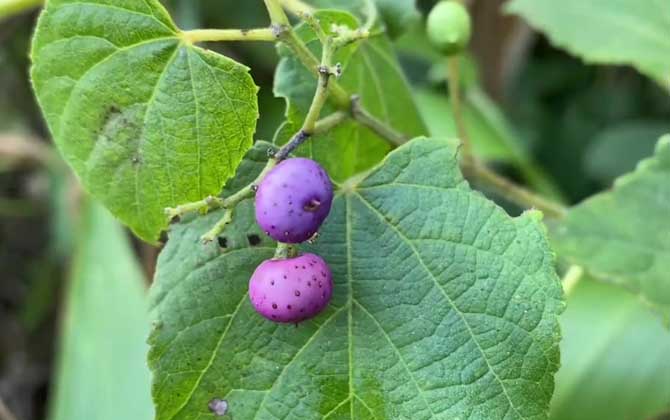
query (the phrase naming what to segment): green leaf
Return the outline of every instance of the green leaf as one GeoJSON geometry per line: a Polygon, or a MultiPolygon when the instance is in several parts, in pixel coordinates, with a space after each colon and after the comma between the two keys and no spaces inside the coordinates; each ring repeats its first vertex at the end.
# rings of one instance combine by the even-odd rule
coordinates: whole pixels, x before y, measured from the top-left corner
{"type": "Polygon", "coordinates": [[[666,133],[670,132],[670,123],[662,120],[627,120],[607,127],[597,134],[586,150],[584,158],[584,165],[589,174],[600,181],[608,184],[615,178],[633,170],[639,161],[652,155],[659,137],[666,133]]]}
{"type": "MultiPolygon", "coordinates": [[[[389,40],[382,33],[341,50],[334,58],[343,65],[343,74],[338,82],[349,92],[360,95],[361,102],[368,111],[397,130],[409,136],[426,134],[426,130],[416,107],[404,75],[396,60],[389,40]]],[[[298,152],[322,162],[334,180],[343,181],[353,175],[369,168],[381,160],[390,148],[386,141],[368,129],[353,121],[348,121],[326,134],[316,136],[298,152]]],[[[315,73],[307,69],[283,46],[279,51],[282,58],[275,76],[275,94],[286,99],[288,123],[278,132],[275,141],[280,144],[288,140],[300,127],[311,103],[316,85],[315,73]]],[[[323,27],[330,31],[332,24],[346,25],[352,28],[359,27],[356,19],[346,12],[322,11],[317,13],[323,27]]],[[[312,29],[305,25],[300,25],[297,29],[298,34],[316,54],[320,57],[320,45],[312,29]]],[[[337,109],[328,105],[321,114],[325,116],[337,109]]]]}
{"type": "Polygon", "coordinates": [[[567,311],[560,317],[563,336],[561,347],[562,366],[556,377],[556,392],[552,401],[551,416],[552,420],[591,420],[598,419],[617,420],[648,419],[670,407],[670,365],[668,357],[670,353],[670,331],[664,329],[650,313],[631,295],[609,285],[583,280],[575,289],[568,299],[567,311]]]}
{"type": "MultiPolygon", "coordinates": [[[[553,377],[559,363],[557,314],[563,310],[562,294],[539,213],[531,211],[515,219],[467,185],[459,172],[455,149],[444,141],[419,138],[397,149],[363,179],[348,182],[340,188],[318,242],[302,249],[322,255],[333,269],[335,288],[332,304],[319,316],[298,326],[273,324],[254,312],[247,296],[248,279],[258,264],[273,255],[273,244],[265,236],[257,247],[249,246],[248,235],[262,235],[254,221],[251,199],[242,203],[225,234],[225,248],[199,244],[199,238],[221,214],[215,213],[175,226],[159,260],[152,292],[152,315],[159,323],[151,338],[150,366],[154,373],[154,394],[158,420],[201,418],[213,398],[228,400],[230,418],[250,419],[343,418],[426,419],[430,418],[545,419],[553,389],[553,377]]],[[[253,168],[260,170],[262,160],[252,156],[253,168]]],[[[240,173],[246,176],[252,166],[245,164],[240,173]]]]}
{"type": "Polygon", "coordinates": [[[165,226],[164,208],[219,193],[251,145],[257,117],[257,89],[245,67],[227,58],[183,42],[179,31],[157,0],[99,0],[84,2],[72,0],[50,0],[39,20],[32,50],[34,88],[56,144],[87,190],[143,239],[154,243],[165,226]]]}
{"type": "MultiPolygon", "coordinates": [[[[391,37],[395,37],[405,31],[421,18],[416,6],[416,0],[372,0],[386,27],[387,31],[391,37]]],[[[308,2],[319,8],[325,8],[342,10],[346,10],[361,19],[367,19],[369,12],[369,4],[370,0],[313,0],[308,2]]]]}
{"type": "Polygon", "coordinates": [[[570,210],[567,217],[554,229],[553,238],[557,252],[562,256],[577,264],[582,265],[596,278],[624,286],[658,309],[666,321],[670,321],[670,280],[668,276],[667,263],[670,259],[670,218],[670,136],[666,136],[658,142],[655,156],[640,163],[636,171],[620,178],[615,183],[613,189],[590,198],[570,210]]]}
{"type": "Polygon", "coordinates": [[[147,350],[146,339],[149,327],[144,285],[145,280],[135,258],[126,234],[105,209],[92,203],[84,206],[82,231],[67,293],[65,318],[62,327],[57,376],[50,406],[50,420],[90,419],[95,420],[146,420],[152,418],[153,412],[150,395],[150,373],[144,360],[147,350]]]}
{"type": "Polygon", "coordinates": [[[525,18],[531,25],[545,33],[556,46],[563,48],[591,63],[632,65],[641,72],[657,80],[670,88],[670,13],[665,1],[595,0],[586,1],[580,0],[512,0],[507,5],[506,9],[525,18]]]}

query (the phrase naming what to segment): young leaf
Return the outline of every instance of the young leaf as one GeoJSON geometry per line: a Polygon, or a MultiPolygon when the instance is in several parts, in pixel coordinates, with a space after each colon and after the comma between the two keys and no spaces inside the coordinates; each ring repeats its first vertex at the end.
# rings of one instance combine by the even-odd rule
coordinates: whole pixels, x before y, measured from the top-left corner
{"type": "Polygon", "coordinates": [[[666,87],[670,87],[670,14],[667,3],[662,1],[594,0],[565,0],[561,1],[549,0],[512,0],[507,5],[507,10],[523,17],[533,26],[544,32],[554,44],[567,50],[589,62],[607,64],[627,64],[633,66],[643,73],[657,80],[666,87]]]}
{"type": "Polygon", "coordinates": [[[560,317],[563,336],[561,347],[561,368],[556,377],[556,392],[551,404],[551,420],[588,420],[599,419],[616,420],[649,419],[669,408],[670,400],[670,332],[658,323],[657,319],[633,296],[613,286],[586,280],[582,280],[569,297],[566,312],[560,317]]]}
{"type": "Polygon", "coordinates": [[[245,67],[227,58],[181,41],[180,32],[157,0],[100,0],[85,2],[70,0],[49,0],[39,20],[32,48],[32,78],[36,94],[58,148],[80,178],[84,187],[143,239],[154,243],[165,226],[164,208],[218,193],[251,145],[257,117],[256,88],[245,67]]]}
{"type": "Polygon", "coordinates": [[[67,295],[67,305],[62,331],[58,373],[50,406],[50,420],[90,419],[101,420],[146,420],[152,418],[153,412],[150,395],[150,373],[144,361],[147,348],[145,340],[149,329],[143,274],[134,258],[133,252],[125,233],[107,211],[99,204],[91,203],[84,206],[82,230],[67,295]]]}
{"type": "Polygon", "coordinates": [[[636,171],[620,178],[616,181],[612,190],[596,195],[570,210],[567,217],[552,231],[556,249],[561,255],[574,262],[583,266],[598,279],[621,285],[632,291],[659,310],[666,321],[670,321],[670,280],[667,269],[667,263],[670,259],[669,213],[670,209],[670,136],[666,136],[659,141],[654,156],[641,162],[636,171]]]}
{"type": "MultiPolygon", "coordinates": [[[[398,64],[389,41],[382,33],[341,50],[334,59],[343,66],[343,76],[337,81],[349,92],[360,95],[361,102],[368,111],[404,134],[412,136],[426,134],[426,129],[414,103],[408,84],[398,64]]],[[[388,143],[370,130],[353,121],[348,121],[326,134],[316,136],[300,153],[313,158],[324,164],[333,179],[340,181],[371,167],[382,159],[389,149],[388,143]]],[[[316,85],[314,70],[308,70],[284,46],[278,50],[282,58],[275,76],[275,94],[286,99],[288,123],[278,132],[275,141],[282,144],[299,129],[310,105],[316,85]]],[[[316,14],[322,25],[328,31],[335,24],[354,28],[359,26],[357,20],[347,12],[323,11],[316,14]]],[[[299,36],[320,56],[319,42],[311,28],[303,24],[296,29],[299,36]]],[[[337,109],[327,105],[321,115],[325,116],[337,109]]]]}
{"type": "Polygon", "coordinates": [[[427,419],[431,418],[546,419],[559,359],[557,315],[563,310],[562,292],[538,212],[530,212],[513,219],[488,199],[470,189],[459,172],[455,148],[440,140],[416,139],[394,151],[364,179],[342,185],[317,243],[302,249],[323,256],[334,272],[335,291],[331,305],[321,316],[297,326],[272,324],[254,312],[247,296],[248,279],[258,264],[273,255],[272,243],[265,238],[254,248],[246,237],[261,234],[253,218],[251,200],[242,203],[220,244],[202,246],[197,239],[221,215],[216,213],[176,226],[159,260],[152,296],[152,314],[159,326],[151,337],[150,366],[155,373],[153,390],[158,420],[199,418],[213,399],[226,400],[230,416],[243,419],[346,418],[427,419]]]}
{"type": "Polygon", "coordinates": [[[369,3],[373,1],[386,27],[387,31],[391,37],[396,37],[405,31],[420,18],[420,14],[416,6],[416,0],[315,0],[309,3],[311,3],[320,8],[329,8],[343,10],[347,10],[361,19],[367,18],[366,13],[369,13],[369,3]]]}

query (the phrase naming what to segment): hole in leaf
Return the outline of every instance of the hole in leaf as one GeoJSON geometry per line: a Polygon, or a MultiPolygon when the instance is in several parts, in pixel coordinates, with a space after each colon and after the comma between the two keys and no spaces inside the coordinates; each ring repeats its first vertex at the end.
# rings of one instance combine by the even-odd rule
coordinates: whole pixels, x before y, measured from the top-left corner
{"type": "Polygon", "coordinates": [[[256,246],[260,244],[261,243],[261,239],[259,235],[255,234],[249,234],[251,235],[247,235],[248,243],[249,241],[250,246],[256,246]]]}

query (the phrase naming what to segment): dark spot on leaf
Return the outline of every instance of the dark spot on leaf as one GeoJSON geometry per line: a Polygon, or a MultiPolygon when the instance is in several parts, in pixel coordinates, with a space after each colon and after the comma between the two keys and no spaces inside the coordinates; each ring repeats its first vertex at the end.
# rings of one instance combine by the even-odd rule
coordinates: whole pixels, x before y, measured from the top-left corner
{"type": "Polygon", "coordinates": [[[277,309],[277,304],[275,303],[273,303],[272,306],[273,309],[277,309]]]}
{"type": "Polygon", "coordinates": [[[221,236],[217,238],[218,243],[219,247],[223,248],[227,248],[228,244],[227,242],[227,238],[221,236]]]}
{"type": "Polygon", "coordinates": [[[294,293],[296,297],[299,297],[301,294],[302,293],[298,290],[294,290],[296,291],[294,293]]]}
{"type": "Polygon", "coordinates": [[[292,306],[291,305],[287,305],[287,309],[290,310],[292,309],[292,306]]]}
{"type": "Polygon", "coordinates": [[[260,244],[261,242],[261,238],[256,234],[249,234],[251,235],[247,235],[248,243],[249,241],[250,246],[256,246],[260,244]]]}

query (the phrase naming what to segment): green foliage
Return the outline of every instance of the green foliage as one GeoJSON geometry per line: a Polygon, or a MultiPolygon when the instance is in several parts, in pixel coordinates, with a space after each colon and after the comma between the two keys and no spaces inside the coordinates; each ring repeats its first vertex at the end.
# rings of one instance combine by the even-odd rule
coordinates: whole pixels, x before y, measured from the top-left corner
{"type": "Polygon", "coordinates": [[[507,10],[523,17],[533,26],[547,34],[554,44],[579,56],[591,63],[614,64],[627,64],[635,67],[643,73],[655,79],[665,86],[670,88],[670,13],[664,1],[643,0],[639,1],[621,0],[564,0],[559,2],[554,0],[511,0],[507,5],[507,10]]]}
{"type": "Polygon", "coordinates": [[[397,36],[404,32],[404,31],[421,17],[416,7],[416,0],[313,0],[307,2],[319,8],[346,10],[363,20],[376,11],[370,9],[371,4],[377,7],[379,13],[385,25],[388,34],[393,37],[397,36]]]}
{"type": "Polygon", "coordinates": [[[126,234],[104,208],[97,204],[89,204],[84,207],[81,234],[67,294],[65,315],[60,348],[58,374],[51,403],[49,420],[93,419],[98,420],[146,420],[152,418],[153,409],[150,397],[150,373],[145,363],[147,348],[145,341],[149,326],[144,290],[145,279],[136,261],[126,234]]]}
{"type": "Polygon", "coordinates": [[[157,0],[137,0],[82,2],[67,0],[50,0],[40,18],[34,40],[32,77],[36,93],[54,139],[65,159],[78,175],[86,189],[143,239],[154,243],[165,226],[164,208],[218,193],[251,145],[257,117],[256,88],[245,67],[227,58],[183,42],[177,28],[157,0]]]}
{"type": "MultiPolygon", "coordinates": [[[[510,164],[518,168],[528,183],[539,191],[549,196],[560,200],[562,195],[555,184],[542,169],[531,158],[528,152],[522,147],[522,143],[510,124],[496,105],[479,87],[472,86],[465,92],[463,100],[463,118],[472,142],[475,154],[483,159],[510,164]]],[[[453,138],[455,142],[458,136],[450,102],[446,96],[438,94],[426,89],[422,89],[416,92],[416,100],[432,136],[453,138]]]]}
{"type": "Polygon", "coordinates": [[[617,177],[634,170],[639,161],[652,155],[658,139],[663,135],[670,132],[670,122],[650,120],[629,120],[615,125],[609,126],[597,134],[585,152],[584,159],[585,168],[592,177],[608,184],[617,177]]]}
{"type": "Polygon", "coordinates": [[[670,135],[659,140],[654,157],[642,161],[635,172],[619,178],[611,191],[605,192],[588,199],[571,210],[565,220],[555,228],[553,236],[555,247],[561,256],[583,266],[593,275],[599,279],[621,285],[629,289],[660,311],[665,321],[670,321],[670,283],[668,279],[667,262],[670,258],[669,211],[670,194],[670,135]]]}
{"type": "Polygon", "coordinates": [[[551,420],[589,420],[600,419],[615,420],[648,419],[668,408],[670,403],[670,333],[631,295],[611,286],[584,280],[576,288],[568,299],[567,311],[560,317],[563,336],[561,347],[561,368],[556,377],[556,392],[552,401],[551,420]]]}
{"type": "MultiPolygon", "coordinates": [[[[426,134],[425,126],[415,106],[405,77],[397,62],[390,41],[381,33],[342,49],[335,57],[335,61],[342,64],[344,75],[337,81],[349,91],[360,95],[361,102],[369,112],[401,132],[411,136],[426,134]]],[[[353,121],[348,121],[325,134],[316,136],[298,154],[305,155],[321,162],[335,180],[342,181],[371,167],[382,159],[390,148],[386,141],[368,129],[353,121]]],[[[282,57],[275,76],[275,94],[286,99],[288,121],[277,134],[275,141],[281,145],[299,129],[310,105],[316,84],[313,70],[306,69],[287,47],[280,47],[279,52],[282,57]]],[[[351,28],[359,27],[357,20],[347,12],[325,11],[317,13],[322,26],[329,32],[332,24],[345,25],[351,28]]],[[[295,31],[319,57],[320,45],[315,33],[308,25],[302,24],[295,31]]],[[[332,105],[324,109],[323,116],[336,110],[332,105]]]]}
{"type": "MultiPolygon", "coordinates": [[[[273,247],[254,223],[251,201],[245,201],[236,211],[234,222],[225,232],[225,249],[213,244],[199,246],[198,238],[221,214],[214,213],[174,227],[159,262],[152,294],[152,313],[158,324],[151,337],[150,365],[155,374],[154,395],[159,419],[197,419],[214,397],[228,400],[232,418],[457,418],[546,418],[553,387],[553,375],[559,366],[557,316],[563,309],[562,294],[538,212],[529,212],[514,220],[481,194],[471,191],[459,172],[455,149],[441,140],[416,139],[396,150],[363,179],[350,180],[341,187],[317,243],[303,249],[323,256],[332,268],[336,285],[332,303],[323,315],[297,326],[282,326],[264,320],[254,312],[246,294],[249,277],[259,263],[273,254],[273,247]],[[255,247],[249,245],[248,235],[259,235],[264,239],[255,247]]],[[[249,181],[251,172],[260,171],[264,154],[259,145],[241,167],[239,185],[249,181]]]]}

